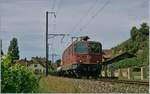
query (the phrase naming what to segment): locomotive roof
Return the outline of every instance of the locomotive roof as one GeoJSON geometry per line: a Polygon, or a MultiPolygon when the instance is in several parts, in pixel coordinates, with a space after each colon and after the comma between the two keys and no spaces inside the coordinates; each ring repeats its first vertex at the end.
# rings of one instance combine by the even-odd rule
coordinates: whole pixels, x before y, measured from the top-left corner
{"type": "Polygon", "coordinates": [[[75,44],[79,42],[89,42],[87,43],[91,42],[98,43],[102,44],[98,41],[75,41],[73,42],[65,49],[63,53],[71,46],[75,43],[75,44]]]}
{"type": "Polygon", "coordinates": [[[102,46],[101,42],[97,41],[75,41],[68,46],[69,48],[74,42],[75,44],[79,42],[83,42],[92,43],[90,42],[96,43],[100,43],[102,46]]]}
{"type": "Polygon", "coordinates": [[[89,42],[100,43],[99,41],[74,41],[75,43],[80,42],[89,42]]]}

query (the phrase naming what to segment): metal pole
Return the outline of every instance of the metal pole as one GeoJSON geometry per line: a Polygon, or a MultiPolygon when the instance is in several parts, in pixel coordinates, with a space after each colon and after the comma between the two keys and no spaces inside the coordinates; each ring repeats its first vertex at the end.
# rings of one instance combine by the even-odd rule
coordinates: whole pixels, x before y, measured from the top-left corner
{"type": "Polygon", "coordinates": [[[1,41],[0,46],[1,48],[0,49],[2,52],[2,39],[0,39],[0,43],[1,41]]]}
{"type": "Polygon", "coordinates": [[[0,63],[1,63],[2,51],[2,40],[0,38],[0,63]]]}
{"type": "Polygon", "coordinates": [[[48,45],[48,10],[46,13],[46,76],[48,76],[48,50],[49,52],[48,45]]]}

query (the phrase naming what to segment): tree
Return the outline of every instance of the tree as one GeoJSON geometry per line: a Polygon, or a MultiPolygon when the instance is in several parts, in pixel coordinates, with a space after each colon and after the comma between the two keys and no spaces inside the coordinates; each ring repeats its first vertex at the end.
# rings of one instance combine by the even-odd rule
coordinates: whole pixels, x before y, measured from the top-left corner
{"type": "Polygon", "coordinates": [[[136,26],[132,27],[132,28],[130,32],[131,36],[130,38],[119,45],[118,44],[115,48],[114,46],[115,49],[113,49],[113,53],[119,53],[120,49],[122,51],[127,51],[137,56],[138,59],[142,60],[142,61],[146,66],[149,62],[149,58],[148,60],[149,56],[148,54],[149,50],[149,27],[147,23],[142,23],[140,27],[141,28],[134,27],[136,26]]]}
{"type": "Polygon", "coordinates": [[[17,38],[13,38],[10,42],[10,45],[8,49],[8,53],[11,57],[12,62],[14,60],[20,59],[19,58],[19,49],[18,45],[17,38]]]}
{"type": "Polygon", "coordinates": [[[61,63],[61,59],[57,59],[59,60],[56,60],[57,67],[59,67],[61,63]]]}
{"type": "Polygon", "coordinates": [[[138,29],[134,26],[133,28],[132,26],[131,32],[131,36],[132,40],[135,40],[138,34],[138,29]]]}
{"type": "Polygon", "coordinates": [[[148,27],[147,23],[142,23],[141,26],[142,27],[138,30],[145,35],[149,35],[149,25],[148,27]]]}
{"type": "Polygon", "coordinates": [[[27,68],[23,66],[18,65],[14,65],[10,64],[10,56],[8,55],[2,60],[1,67],[1,92],[6,93],[23,93],[36,92],[36,91],[38,88],[39,79],[27,68]]]}

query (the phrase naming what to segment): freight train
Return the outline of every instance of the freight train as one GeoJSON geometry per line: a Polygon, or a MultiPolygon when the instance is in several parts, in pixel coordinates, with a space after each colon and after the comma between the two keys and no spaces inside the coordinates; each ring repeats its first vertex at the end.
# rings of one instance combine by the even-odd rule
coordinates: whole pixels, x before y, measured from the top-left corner
{"type": "Polygon", "coordinates": [[[102,46],[100,42],[92,41],[88,41],[89,38],[87,36],[85,37],[80,37],[80,40],[77,40],[73,42],[72,43],[69,47],[64,50],[62,57],[62,61],[60,67],[58,67],[57,72],[59,76],[70,75],[70,76],[80,78],[84,76],[88,78],[91,77],[98,78],[101,73],[102,65],[101,67],[102,57],[102,46]]]}

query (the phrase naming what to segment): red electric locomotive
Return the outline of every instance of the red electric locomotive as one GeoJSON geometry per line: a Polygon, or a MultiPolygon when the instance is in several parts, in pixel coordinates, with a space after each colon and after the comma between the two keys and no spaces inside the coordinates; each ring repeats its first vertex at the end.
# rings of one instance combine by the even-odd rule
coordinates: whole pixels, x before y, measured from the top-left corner
{"type": "Polygon", "coordinates": [[[81,37],[81,40],[79,41],[74,41],[64,52],[62,57],[62,61],[61,65],[58,69],[59,76],[60,75],[71,75],[77,77],[81,77],[83,76],[90,77],[88,76],[97,77],[100,75],[101,71],[102,53],[102,46],[100,42],[92,41],[88,41],[88,37],[81,37]]]}

